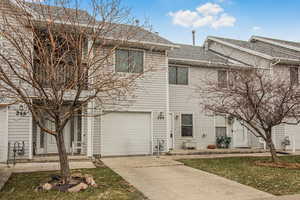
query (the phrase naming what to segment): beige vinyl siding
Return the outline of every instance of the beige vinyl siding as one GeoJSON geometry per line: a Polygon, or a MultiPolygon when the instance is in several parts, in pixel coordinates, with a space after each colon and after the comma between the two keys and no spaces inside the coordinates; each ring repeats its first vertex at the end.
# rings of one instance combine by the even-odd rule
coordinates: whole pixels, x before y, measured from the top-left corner
{"type": "Polygon", "coordinates": [[[24,141],[25,145],[25,155],[23,156],[17,156],[17,159],[28,159],[29,157],[29,149],[31,145],[31,144],[28,143],[32,140],[30,138],[32,130],[30,125],[31,123],[32,118],[29,112],[26,116],[17,116],[16,113],[17,108],[18,110],[18,105],[11,105],[10,107],[9,105],[8,116],[8,140],[10,143],[11,150],[10,151],[10,156],[12,159],[13,154],[12,150],[15,142],[20,142],[24,141]]]}
{"type": "MultiPolygon", "coordinates": [[[[168,72],[167,68],[168,66],[167,57],[165,52],[152,51],[144,50],[144,70],[149,70],[142,79],[137,80],[137,88],[133,91],[133,95],[128,96],[125,102],[119,102],[115,105],[102,105],[102,109],[110,111],[143,112],[152,112],[152,125],[153,123],[152,136],[153,140],[162,139],[167,141],[167,124],[168,102],[168,72]],[[158,119],[159,113],[162,112],[164,116],[164,119],[158,119]]],[[[98,154],[101,149],[102,142],[101,139],[101,117],[94,119],[93,133],[93,137],[95,140],[93,143],[93,154],[98,154]]],[[[165,151],[167,148],[167,142],[165,142],[165,151]]],[[[100,50],[95,52],[100,54],[100,50]]]]}
{"type": "Polygon", "coordinates": [[[199,102],[199,98],[195,89],[200,84],[202,84],[206,77],[216,78],[217,72],[216,70],[211,69],[203,67],[189,67],[189,85],[169,85],[169,100],[170,112],[174,112],[174,124],[175,128],[174,133],[175,145],[175,149],[179,149],[183,147],[183,142],[187,141],[196,142],[197,144],[197,149],[205,149],[208,144],[215,144],[215,116],[206,114],[200,106],[199,102]],[[193,137],[181,137],[181,114],[193,114],[193,137]]]}

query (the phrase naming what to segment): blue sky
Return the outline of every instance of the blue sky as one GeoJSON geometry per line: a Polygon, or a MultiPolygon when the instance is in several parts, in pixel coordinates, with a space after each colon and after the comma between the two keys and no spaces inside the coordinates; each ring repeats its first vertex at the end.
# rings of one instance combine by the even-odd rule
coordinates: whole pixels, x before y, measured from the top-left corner
{"type": "Polygon", "coordinates": [[[258,35],[296,41],[300,41],[300,0],[122,0],[123,4],[132,9],[132,15],[141,20],[148,19],[153,27],[154,31],[157,31],[162,36],[173,42],[191,44],[191,30],[196,29],[196,41],[198,45],[202,43],[208,35],[210,35],[248,40],[251,35],[258,35]]]}

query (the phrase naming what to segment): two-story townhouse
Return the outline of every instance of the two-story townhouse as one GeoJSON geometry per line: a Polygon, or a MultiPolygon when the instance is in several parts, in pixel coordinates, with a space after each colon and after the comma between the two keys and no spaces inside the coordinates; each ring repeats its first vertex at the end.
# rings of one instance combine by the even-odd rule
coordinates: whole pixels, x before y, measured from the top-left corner
{"type": "Polygon", "coordinates": [[[231,147],[235,148],[240,147],[254,147],[258,140],[250,134],[244,129],[238,121],[232,124],[228,116],[224,116],[216,115],[211,113],[205,112],[200,103],[201,96],[196,88],[206,83],[208,79],[215,79],[226,84],[228,78],[226,70],[234,68],[238,69],[248,67],[241,63],[230,60],[219,55],[208,49],[208,47],[177,44],[180,48],[170,51],[169,56],[169,93],[170,119],[169,126],[171,127],[170,132],[173,137],[173,146],[169,147],[176,149],[189,148],[202,149],[206,149],[208,145],[216,144],[216,138],[222,136],[228,136],[232,137],[231,147]]]}
{"type": "MultiPolygon", "coordinates": [[[[144,29],[140,29],[139,33],[129,40],[124,46],[120,46],[109,59],[114,63],[111,67],[115,73],[133,73],[129,69],[129,64],[120,61],[126,57],[130,58],[131,62],[137,63],[137,70],[145,71],[151,69],[143,78],[137,81],[138,86],[132,96],[136,97],[129,104],[109,106],[100,111],[96,109],[95,102],[90,103],[89,108],[82,108],[82,113],[87,109],[93,110],[96,116],[86,117],[77,114],[65,127],[64,132],[66,147],[68,153],[72,153],[72,148],[74,143],[81,142],[83,147],[79,154],[85,155],[90,157],[96,155],[106,156],[125,155],[137,155],[151,154],[157,150],[157,146],[158,140],[161,145],[160,150],[166,151],[168,141],[167,137],[169,105],[168,100],[168,62],[167,51],[177,46],[156,34],[148,31],[144,29]],[[98,114],[103,112],[103,116],[98,114]]],[[[17,156],[17,159],[31,159],[37,155],[57,154],[56,140],[52,136],[41,131],[24,105],[16,104],[12,105],[3,103],[1,105],[0,116],[2,128],[0,132],[0,160],[2,163],[13,156],[13,148],[20,144],[25,150],[23,156],[17,156]]],[[[25,3],[28,8],[28,14],[43,12],[42,7],[33,3],[25,3]]],[[[1,4],[1,11],[18,11],[18,7],[10,1],[1,4]]],[[[0,46],[9,52],[9,43],[1,37],[0,46]]],[[[54,9],[58,14],[64,12],[60,7],[48,7],[45,9],[54,9]]],[[[95,46],[94,53],[101,55],[101,51],[106,50],[95,46]]],[[[81,23],[84,24],[84,16],[89,17],[85,11],[81,11],[82,18],[81,23]]],[[[109,38],[116,41],[119,38],[109,38]]],[[[123,24],[118,26],[122,28],[123,24]]]]}

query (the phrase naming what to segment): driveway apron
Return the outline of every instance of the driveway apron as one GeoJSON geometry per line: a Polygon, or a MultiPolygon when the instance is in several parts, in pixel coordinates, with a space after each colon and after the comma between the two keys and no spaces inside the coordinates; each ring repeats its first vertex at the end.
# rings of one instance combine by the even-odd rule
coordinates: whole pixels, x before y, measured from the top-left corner
{"type": "Polygon", "coordinates": [[[185,166],[179,162],[173,160],[166,157],[157,158],[157,157],[146,156],[144,157],[131,157],[109,158],[103,158],[102,162],[124,178],[127,181],[138,189],[147,197],[151,200],[230,200],[249,200],[263,198],[273,197],[273,195],[258,190],[218,176],[196,169],[185,166]]]}

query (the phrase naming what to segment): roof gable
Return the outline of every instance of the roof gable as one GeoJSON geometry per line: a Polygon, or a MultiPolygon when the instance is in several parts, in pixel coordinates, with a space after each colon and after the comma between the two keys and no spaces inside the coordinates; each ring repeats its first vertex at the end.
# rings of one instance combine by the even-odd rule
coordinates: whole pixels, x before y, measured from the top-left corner
{"type": "Polygon", "coordinates": [[[258,36],[252,36],[249,41],[251,42],[252,41],[256,41],[256,40],[272,44],[278,46],[293,50],[298,51],[300,51],[300,42],[296,42],[283,40],[276,39],[264,37],[258,36]]]}
{"type": "Polygon", "coordinates": [[[257,43],[253,40],[249,41],[230,39],[229,38],[213,37],[209,37],[208,36],[207,41],[211,40],[240,50],[266,59],[269,60],[282,60],[287,61],[300,62],[300,57],[293,52],[288,50],[283,51],[281,47],[264,43],[257,43]]]}

